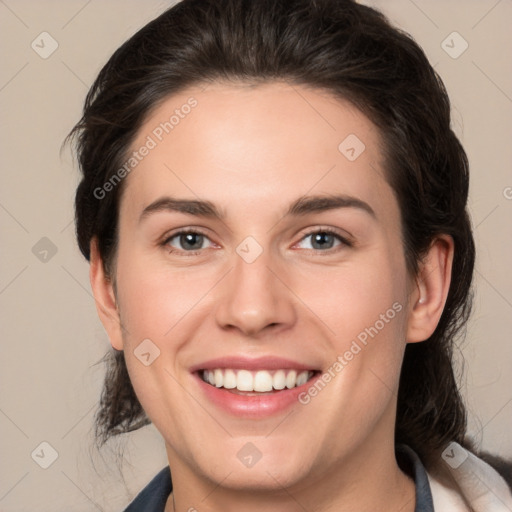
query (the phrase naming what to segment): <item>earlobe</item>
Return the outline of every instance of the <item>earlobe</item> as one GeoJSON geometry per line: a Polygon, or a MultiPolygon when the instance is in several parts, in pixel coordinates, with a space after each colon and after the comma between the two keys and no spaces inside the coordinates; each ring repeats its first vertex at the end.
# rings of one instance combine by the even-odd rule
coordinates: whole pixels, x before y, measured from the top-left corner
{"type": "Polygon", "coordinates": [[[104,268],[103,261],[100,255],[96,237],[91,241],[90,248],[90,267],[89,274],[91,286],[95,300],[98,315],[106,331],[112,346],[118,350],[123,350],[123,345],[121,323],[112,281],[106,274],[104,268]]]}
{"type": "Polygon", "coordinates": [[[407,329],[407,342],[411,343],[424,341],[432,335],[438,324],[444,308],[450,286],[454,247],[453,239],[447,235],[442,235],[435,239],[431,245],[429,250],[421,262],[417,277],[416,285],[410,297],[409,318],[407,329]]]}

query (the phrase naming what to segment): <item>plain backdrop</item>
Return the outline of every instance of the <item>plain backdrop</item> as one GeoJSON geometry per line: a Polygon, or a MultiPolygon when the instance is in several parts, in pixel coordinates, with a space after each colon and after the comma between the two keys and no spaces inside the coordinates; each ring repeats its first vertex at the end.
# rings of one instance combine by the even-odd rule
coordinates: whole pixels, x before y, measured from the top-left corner
{"type": "MultiPolygon", "coordinates": [[[[1,251],[0,288],[1,323],[0,422],[0,511],[120,511],[167,461],[160,436],[151,425],[98,453],[90,431],[102,384],[103,366],[98,363],[110,345],[95,312],[88,280],[88,266],[79,253],[74,239],[73,200],[79,174],[69,150],[59,155],[60,144],[79,117],[87,90],[113,50],[173,2],[143,0],[0,0],[0,29],[2,64],[0,71],[1,167],[0,207],[1,251]],[[125,457],[120,467],[114,454],[123,446],[125,457]]],[[[466,148],[471,166],[470,210],[478,249],[474,310],[466,341],[459,351],[457,369],[464,367],[462,387],[470,415],[470,431],[481,448],[512,458],[512,342],[512,277],[509,266],[512,261],[512,107],[511,36],[512,4],[509,0],[395,0],[371,2],[418,41],[443,79],[452,100],[454,129],[466,148]]]]}

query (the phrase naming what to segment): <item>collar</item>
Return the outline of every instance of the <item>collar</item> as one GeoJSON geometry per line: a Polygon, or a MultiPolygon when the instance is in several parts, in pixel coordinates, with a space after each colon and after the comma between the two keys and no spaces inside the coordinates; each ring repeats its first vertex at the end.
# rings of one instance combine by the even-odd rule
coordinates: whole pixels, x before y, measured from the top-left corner
{"type": "MultiPolygon", "coordinates": [[[[415,512],[434,512],[432,496],[428,477],[425,469],[418,456],[412,449],[405,445],[397,445],[396,450],[397,458],[402,469],[408,473],[415,482],[416,492],[416,503],[415,512]]],[[[166,502],[170,493],[172,492],[172,483],[169,465],[161,470],[127,507],[124,512],[164,512],[166,502]]]]}

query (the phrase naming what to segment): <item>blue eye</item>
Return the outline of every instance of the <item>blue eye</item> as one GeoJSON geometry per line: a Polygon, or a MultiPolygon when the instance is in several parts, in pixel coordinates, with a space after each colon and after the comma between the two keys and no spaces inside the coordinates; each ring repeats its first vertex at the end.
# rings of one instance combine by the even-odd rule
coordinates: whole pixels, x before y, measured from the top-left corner
{"type": "Polygon", "coordinates": [[[331,230],[323,229],[309,233],[302,238],[301,242],[310,239],[311,241],[308,247],[304,247],[308,249],[323,251],[327,251],[341,245],[352,246],[347,240],[331,230]]]}
{"type": "MultiPolygon", "coordinates": [[[[161,244],[171,253],[182,253],[187,256],[192,256],[200,254],[203,249],[210,247],[214,245],[205,234],[195,230],[182,230],[173,234],[165,239],[161,244]],[[209,245],[205,246],[206,241],[209,245]]],[[[341,246],[352,247],[353,244],[345,238],[330,229],[318,229],[305,235],[297,245],[299,246],[309,239],[310,241],[304,249],[320,252],[328,252],[341,246]]]]}
{"type": "Polygon", "coordinates": [[[196,231],[181,231],[174,234],[164,241],[164,245],[172,248],[171,253],[176,249],[193,254],[205,248],[203,244],[206,240],[210,240],[204,235],[196,231]],[[176,243],[180,245],[176,248],[176,243]],[[173,243],[174,239],[177,241],[173,243]]]}

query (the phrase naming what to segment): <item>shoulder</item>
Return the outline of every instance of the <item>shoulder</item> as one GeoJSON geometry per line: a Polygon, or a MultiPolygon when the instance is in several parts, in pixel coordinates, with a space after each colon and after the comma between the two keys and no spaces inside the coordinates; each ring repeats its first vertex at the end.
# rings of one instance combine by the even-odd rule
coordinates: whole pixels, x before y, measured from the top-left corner
{"type": "Polygon", "coordinates": [[[457,443],[453,441],[443,452],[441,459],[435,464],[428,467],[427,473],[432,492],[435,510],[449,510],[455,512],[506,512],[512,510],[512,495],[510,489],[505,481],[497,471],[487,463],[457,443]]]}
{"type": "Polygon", "coordinates": [[[172,483],[171,479],[170,468],[166,467],[160,471],[136,497],[123,512],[164,512],[166,502],[172,490],[172,483]]]}

